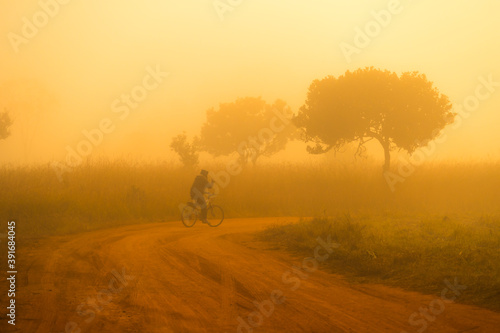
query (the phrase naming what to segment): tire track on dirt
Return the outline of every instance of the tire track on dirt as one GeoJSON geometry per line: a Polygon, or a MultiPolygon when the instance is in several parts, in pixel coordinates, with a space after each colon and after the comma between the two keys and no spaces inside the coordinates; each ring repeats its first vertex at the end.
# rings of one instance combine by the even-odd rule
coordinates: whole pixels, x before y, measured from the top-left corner
{"type": "Polygon", "coordinates": [[[224,327],[224,331],[229,331],[232,325],[228,325],[231,321],[236,315],[235,307],[236,305],[236,294],[234,278],[229,270],[225,267],[223,261],[218,265],[220,265],[221,271],[220,271],[222,279],[221,279],[223,289],[221,305],[220,310],[220,327],[224,327]]]}

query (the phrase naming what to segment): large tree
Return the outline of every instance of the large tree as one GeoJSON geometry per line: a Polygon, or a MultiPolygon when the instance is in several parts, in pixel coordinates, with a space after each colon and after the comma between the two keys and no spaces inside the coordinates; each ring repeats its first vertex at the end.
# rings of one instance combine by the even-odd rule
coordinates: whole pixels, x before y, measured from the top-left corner
{"type": "Polygon", "coordinates": [[[278,100],[270,105],[260,98],[246,97],[248,98],[240,98],[233,102],[220,104],[218,109],[209,109],[206,114],[207,118],[201,129],[199,141],[200,149],[216,156],[226,156],[238,152],[241,163],[254,162],[262,155],[269,156],[283,150],[295,131],[295,126],[291,125],[291,111],[284,101],[278,100]]]}
{"type": "Polygon", "coordinates": [[[337,150],[348,143],[357,142],[360,150],[367,141],[374,139],[381,143],[385,153],[384,171],[390,168],[390,151],[396,148],[404,150],[411,154],[419,147],[427,145],[429,141],[435,138],[445,126],[453,122],[455,114],[451,111],[452,106],[447,96],[441,94],[425,76],[416,72],[407,72],[400,75],[370,67],[352,72],[348,71],[343,75],[338,77],[329,76],[321,80],[315,80],[310,86],[305,104],[301,107],[294,121],[299,128],[303,129],[304,141],[314,143],[307,148],[310,153],[324,153],[332,149],[337,150]]]}

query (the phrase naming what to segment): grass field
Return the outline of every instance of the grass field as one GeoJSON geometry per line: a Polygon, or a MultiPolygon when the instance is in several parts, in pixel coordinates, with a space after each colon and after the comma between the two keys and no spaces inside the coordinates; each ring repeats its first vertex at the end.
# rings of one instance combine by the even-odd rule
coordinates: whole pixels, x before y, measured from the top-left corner
{"type": "MultiPolygon", "coordinates": [[[[225,180],[228,184],[222,187],[216,201],[225,209],[226,217],[298,216],[305,218],[300,224],[277,227],[262,232],[259,237],[301,255],[309,255],[318,235],[330,235],[341,245],[327,269],[349,276],[354,281],[380,282],[428,293],[439,293],[443,288],[445,279],[452,280],[456,277],[460,283],[468,287],[458,301],[482,305],[500,312],[500,163],[478,164],[428,164],[419,168],[392,192],[381,175],[380,166],[329,164],[318,165],[292,164],[267,165],[244,168],[242,172],[225,180]]],[[[50,165],[18,168],[3,167],[0,171],[0,214],[3,221],[16,220],[18,237],[30,238],[81,232],[127,224],[179,220],[179,204],[187,202],[190,185],[199,170],[186,169],[165,163],[148,164],[100,161],[86,164],[66,174],[61,183],[50,165]]],[[[216,176],[226,168],[224,164],[206,166],[216,176]]]]}
{"type": "MultiPolygon", "coordinates": [[[[442,164],[422,166],[403,183],[398,184],[396,192],[390,191],[377,165],[342,165],[338,164],[308,165],[285,164],[260,166],[244,168],[240,174],[230,177],[228,185],[221,189],[216,201],[224,207],[227,217],[294,216],[310,217],[315,216],[331,216],[348,213],[360,216],[400,217],[470,219],[500,215],[500,163],[483,164],[442,164]]],[[[0,214],[3,220],[15,219],[25,235],[38,236],[85,231],[128,223],[146,222],[179,219],[179,204],[188,201],[189,188],[198,170],[186,169],[165,163],[147,164],[103,161],[85,164],[64,176],[64,181],[60,182],[50,165],[16,168],[3,167],[0,171],[0,214]]],[[[226,168],[224,164],[205,166],[216,175],[226,168]]]]}

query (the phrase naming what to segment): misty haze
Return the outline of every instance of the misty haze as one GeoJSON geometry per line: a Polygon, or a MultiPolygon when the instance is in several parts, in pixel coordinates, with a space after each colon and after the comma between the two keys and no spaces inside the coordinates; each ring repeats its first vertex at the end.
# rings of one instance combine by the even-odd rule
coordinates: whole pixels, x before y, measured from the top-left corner
{"type": "Polygon", "coordinates": [[[0,267],[4,276],[0,285],[0,332],[396,332],[500,332],[500,93],[499,2],[492,0],[447,3],[409,0],[311,1],[270,2],[261,0],[153,1],[116,1],[23,0],[1,4],[0,121],[0,267]]]}

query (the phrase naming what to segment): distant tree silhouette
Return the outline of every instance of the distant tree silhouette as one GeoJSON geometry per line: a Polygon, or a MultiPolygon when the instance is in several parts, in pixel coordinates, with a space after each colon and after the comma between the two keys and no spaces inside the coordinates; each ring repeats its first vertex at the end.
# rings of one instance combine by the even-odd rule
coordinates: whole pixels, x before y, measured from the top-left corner
{"type": "Polygon", "coordinates": [[[384,172],[390,169],[390,151],[397,148],[413,153],[416,148],[427,145],[429,141],[435,138],[445,126],[453,122],[455,114],[451,110],[452,106],[447,96],[441,94],[425,76],[416,72],[407,72],[399,76],[386,70],[384,71],[370,67],[352,72],[348,71],[337,78],[329,76],[321,80],[314,80],[309,88],[306,102],[300,109],[298,114],[294,119],[294,123],[304,131],[304,141],[314,143],[307,148],[310,153],[321,154],[333,149],[337,150],[349,142],[358,142],[358,152],[366,142],[375,138],[383,147],[385,154],[384,172]]]}
{"type": "Polygon", "coordinates": [[[171,149],[176,152],[179,156],[182,164],[187,167],[193,167],[197,165],[199,161],[199,155],[197,151],[196,142],[195,138],[192,143],[189,143],[186,133],[183,133],[178,135],[173,138],[170,144],[171,149]]]}
{"type": "Polygon", "coordinates": [[[7,111],[5,110],[4,112],[0,112],[0,140],[6,139],[10,134],[9,128],[12,124],[12,120],[11,120],[7,111]]]}
{"type": "Polygon", "coordinates": [[[200,148],[205,151],[215,156],[226,156],[238,152],[240,161],[244,164],[250,162],[255,163],[260,156],[270,156],[284,149],[288,141],[296,130],[291,124],[291,111],[284,101],[278,100],[273,104],[268,104],[260,98],[247,97],[238,99],[234,102],[221,104],[217,110],[213,108],[208,110],[206,114],[207,118],[201,129],[200,138],[200,148]]]}

